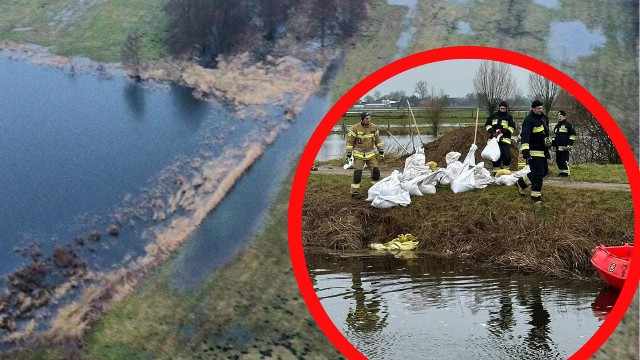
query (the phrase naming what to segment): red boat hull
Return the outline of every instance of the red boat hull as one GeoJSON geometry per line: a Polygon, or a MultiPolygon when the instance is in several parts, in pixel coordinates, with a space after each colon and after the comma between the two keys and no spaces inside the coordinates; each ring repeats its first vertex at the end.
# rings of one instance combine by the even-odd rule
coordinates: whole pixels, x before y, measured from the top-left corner
{"type": "Polygon", "coordinates": [[[622,289],[627,275],[629,262],[632,255],[633,246],[626,243],[624,245],[618,246],[608,246],[600,245],[595,249],[591,259],[592,264],[607,284],[612,287],[619,290],[622,289]]]}

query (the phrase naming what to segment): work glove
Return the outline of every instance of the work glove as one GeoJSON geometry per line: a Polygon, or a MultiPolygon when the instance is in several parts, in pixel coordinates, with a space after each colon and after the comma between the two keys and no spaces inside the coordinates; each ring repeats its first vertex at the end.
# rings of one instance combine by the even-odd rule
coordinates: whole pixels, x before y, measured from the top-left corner
{"type": "Polygon", "coordinates": [[[546,148],[550,148],[552,146],[552,142],[550,138],[546,137],[545,138],[545,146],[546,148]]]}
{"type": "Polygon", "coordinates": [[[497,137],[502,134],[502,132],[499,128],[498,130],[496,130],[493,134],[494,137],[497,137]]]}
{"type": "Polygon", "coordinates": [[[384,161],[385,160],[385,156],[384,153],[380,152],[382,153],[379,153],[381,161],[384,161]]]}
{"type": "Polygon", "coordinates": [[[572,150],[573,145],[572,147],[572,145],[569,145],[566,147],[568,151],[572,150]]]}
{"type": "Polygon", "coordinates": [[[345,163],[348,164],[350,162],[351,158],[351,154],[347,154],[345,159],[345,163]]]}
{"type": "Polygon", "coordinates": [[[530,157],[530,151],[529,149],[521,150],[523,159],[528,160],[530,157]]]}

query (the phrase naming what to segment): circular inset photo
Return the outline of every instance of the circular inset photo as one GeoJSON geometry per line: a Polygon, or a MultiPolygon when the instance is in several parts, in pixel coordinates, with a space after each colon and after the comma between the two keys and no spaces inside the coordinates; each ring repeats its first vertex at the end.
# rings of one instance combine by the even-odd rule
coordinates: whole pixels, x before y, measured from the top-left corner
{"type": "Polygon", "coordinates": [[[604,343],[622,318],[638,286],[638,266],[632,267],[635,214],[632,193],[637,193],[638,175],[635,159],[619,128],[598,101],[576,82],[554,68],[517,53],[481,47],[457,47],[429,51],[398,60],[367,77],[335,104],[309,141],[294,179],[289,212],[289,231],[292,262],[303,297],[324,332],[348,358],[390,359],[547,359],[588,358],[604,343]]]}

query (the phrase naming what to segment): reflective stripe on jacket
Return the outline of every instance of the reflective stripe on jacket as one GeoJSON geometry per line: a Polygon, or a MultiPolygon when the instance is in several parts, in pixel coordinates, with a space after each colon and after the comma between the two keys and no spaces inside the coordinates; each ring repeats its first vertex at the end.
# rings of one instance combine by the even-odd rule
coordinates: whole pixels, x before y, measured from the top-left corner
{"type": "Polygon", "coordinates": [[[379,131],[376,125],[371,123],[367,126],[362,125],[362,123],[353,125],[347,135],[346,146],[346,153],[349,154],[353,153],[354,157],[368,159],[375,156],[374,148],[377,148],[380,153],[384,152],[383,144],[379,134],[379,131]]]}

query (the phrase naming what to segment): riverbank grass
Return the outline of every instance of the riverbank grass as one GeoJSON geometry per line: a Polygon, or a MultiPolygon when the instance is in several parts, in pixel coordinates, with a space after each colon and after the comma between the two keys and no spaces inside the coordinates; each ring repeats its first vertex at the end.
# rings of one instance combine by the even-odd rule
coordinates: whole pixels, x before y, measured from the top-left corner
{"type": "MultiPolygon", "coordinates": [[[[436,255],[469,257],[477,261],[513,271],[546,273],[550,275],[572,277],[596,276],[589,262],[593,248],[600,244],[610,245],[633,241],[633,211],[631,195],[628,191],[575,189],[547,186],[543,188],[543,207],[535,208],[528,197],[520,198],[513,187],[493,186],[455,195],[449,187],[439,186],[436,194],[412,198],[412,203],[406,208],[401,207],[385,210],[373,208],[367,201],[353,201],[349,195],[351,177],[336,175],[313,175],[309,180],[303,210],[303,241],[305,246],[318,246],[339,249],[362,249],[375,242],[384,243],[401,234],[411,233],[420,240],[419,250],[436,255]]],[[[362,192],[365,196],[370,183],[365,171],[362,192]]]]}
{"type": "Polygon", "coordinates": [[[86,347],[89,359],[154,358],[279,358],[338,359],[340,355],[321,332],[311,317],[299,293],[290,263],[286,230],[288,199],[288,191],[282,191],[272,208],[264,232],[235,259],[208,279],[204,285],[193,290],[179,290],[173,271],[174,260],[168,261],[133,294],[119,304],[99,322],[88,339],[86,347]]]}

